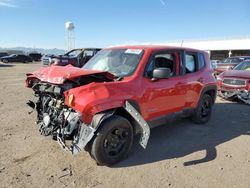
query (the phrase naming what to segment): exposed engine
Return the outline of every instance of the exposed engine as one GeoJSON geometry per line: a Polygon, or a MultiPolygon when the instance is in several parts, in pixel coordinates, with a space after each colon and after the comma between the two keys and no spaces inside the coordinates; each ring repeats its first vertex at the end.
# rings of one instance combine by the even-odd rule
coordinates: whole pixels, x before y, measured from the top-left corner
{"type": "Polygon", "coordinates": [[[37,102],[28,101],[30,102],[26,103],[31,107],[37,111],[37,125],[39,130],[42,135],[47,136],[52,136],[56,140],[66,149],[68,147],[64,144],[66,139],[72,139],[76,130],[82,122],[81,119],[81,114],[75,111],[64,104],[64,99],[63,92],[70,89],[74,87],[74,83],[67,83],[61,86],[45,83],[39,82],[41,81],[37,81],[33,83],[32,89],[35,91],[35,96],[38,98],[37,102]]]}
{"type": "Polygon", "coordinates": [[[42,135],[46,136],[50,136],[57,141],[64,150],[71,151],[72,153],[76,153],[80,150],[84,148],[88,140],[91,135],[93,136],[93,131],[95,131],[90,128],[83,125],[85,124],[82,121],[82,114],[79,113],[65,104],[64,92],[71,89],[89,84],[95,82],[109,82],[113,80],[101,74],[94,74],[75,78],[74,80],[65,80],[65,82],[61,84],[54,84],[46,82],[43,82],[38,79],[32,77],[26,80],[27,87],[33,88],[36,99],[37,98],[35,102],[31,101],[27,103],[32,109],[37,111],[37,125],[39,130],[42,135]],[[66,145],[66,139],[74,140],[70,147],[66,145]],[[84,144],[81,143],[85,140],[83,139],[87,139],[84,144]],[[81,149],[79,149],[79,145],[82,145],[81,149]]]}

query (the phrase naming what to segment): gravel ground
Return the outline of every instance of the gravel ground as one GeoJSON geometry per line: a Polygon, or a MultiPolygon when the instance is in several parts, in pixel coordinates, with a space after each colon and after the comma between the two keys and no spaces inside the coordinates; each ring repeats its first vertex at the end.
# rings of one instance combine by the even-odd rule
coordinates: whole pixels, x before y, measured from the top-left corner
{"type": "Polygon", "coordinates": [[[28,115],[29,108],[26,105],[27,100],[32,98],[32,91],[26,88],[24,83],[25,77],[25,73],[32,71],[40,67],[40,63],[20,64],[16,63],[8,64],[0,64],[0,183],[0,187],[106,187],[110,188],[115,187],[193,187],[250,187],[250,108],[246,105],[228,102],[217,99],[210,122],[205,125],[197,125],[192,123],[188,120],[182,120],[169,125],[162,126],[152,130],[147,150],[142,149],[138,143],[138,137],[134,144],[131,152],[127,159],[112,167],[98,166],[85,151],[75,156],[73,156],[61,150],[60,146],[50,138],[41,136],[38,131],[35,125],[35,113],[28,115]]]}

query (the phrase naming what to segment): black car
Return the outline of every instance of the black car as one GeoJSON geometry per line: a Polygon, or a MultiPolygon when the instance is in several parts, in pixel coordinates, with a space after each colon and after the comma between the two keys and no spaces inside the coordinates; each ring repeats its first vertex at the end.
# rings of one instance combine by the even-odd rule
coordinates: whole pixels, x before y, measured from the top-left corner
{"type": "Polygon", "coordinates": [[[10,55],[6,52],[0,52],[0,58],[6,56],[10,55]]]}
{"type": "Polygon", "coordinates": [[[14,62],[22,62],[24,63],[28,62],[32,62],[32,58],[28,56],[20,54],[11,54],[13,55],[1,57],[0,59],[3,63],[14,62]]]}
{"type": "Polygon", "coordinates": [[[46,55],[42,57],[42,60],[43,66],[48,66],[52,65],[61,66],[65,66],[70,64],[73,66],[77,67],[81,67],[91,58],[99,51],[102,50],[99,48],[82,48],[78,49],[74,49],[70,51],[63,55],[46,55]]]}
{"type": "Polygon", "coordinates": [[[42,55],[41,53],[36,53],[35,52],[27,54],[34,60],[32,61],[41,61],[42,55]]]}

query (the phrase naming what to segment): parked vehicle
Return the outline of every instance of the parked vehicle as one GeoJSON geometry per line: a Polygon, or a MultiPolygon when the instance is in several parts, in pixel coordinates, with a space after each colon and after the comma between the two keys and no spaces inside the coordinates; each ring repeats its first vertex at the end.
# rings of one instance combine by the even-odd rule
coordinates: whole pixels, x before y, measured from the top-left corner
{"type": "Polygon", "coordinates": [[[77,67],[81,67],[92,57],[99,51],[102,49],[96,48],[86,48],[84,49],[74,49],[70,51],[63,55],[47,55],[42,58],[43,67],[44,66],[54,65],[61,66],[65,66],[70,64],[73,66],[77,67]]]}
{"type": "Polygon", "coordinates": [[[0,58],[6,56],[10,55],[6,52],[0,52],[0,58]]]}
{"type": "Polygon", "coordinates": [[[247,104],[250,104],[250,61],[244,61],[232,69],[234,70],[229,70],[222,73],[218,76],[217,77],[218,89],[218,93],[222,98],[230,100],[239,100],[247,104]]]}
{"type": "Polygon", "coordinates": [[[37,53],[33,52],[28,54],[32,59],[34,61],[41,61],[42,55],[41,53],[37,53]]]}
{"type": "Polygon", "coordinates": [[[22,63],[32,62],[32,61],[31,57],[25,55],[17,54],[11,54],[13,55],[1,57],[0,59],[3,63],[14,62],[24,62],[22,63]]]}
{"type": "Polygon", "coordinates": [[[65,150],[75,154],[85,149],[100,165],[111,165],[120,161],[128,154],[133,142],[134,134],[141,133],[140,145],[146,148],[151,128],[168,123],[175,119],[190,117],[195,123],[206,123],[210,118],[217,91],[216,79],[213,75],[208,54],[202,51],[177,47],[157,46],[122,46],[102,50],[85,64],[81,69],[69,65],[65,67],[57,66],[43,67],[32,73],[27,73],[26,87],[32,88],[38,97],[36,102],[29,101],[28,105],[37,111],[37,123],[39,130],[42,135],[54,137],[65,150]],[[70,138],[74,140],[70,146],[66,144],[65,140],[70,138]]]}
{"type": "Polygon", "coordinates": [[[221,62],[220,60],[210,60],[212,68],[214,69],[218,66],[216,65],[221,62]]]}
{"type": "Polygon", "coordinates": [[[237,56],[233,57],[230,57],[221,61],[221,63],[217,63],[216,65],[215,72],[217,75],[227,70],[229,70],[236,66],[237,65],[241,62],[245,60],[250,60],[250,56],[237,56]]]}

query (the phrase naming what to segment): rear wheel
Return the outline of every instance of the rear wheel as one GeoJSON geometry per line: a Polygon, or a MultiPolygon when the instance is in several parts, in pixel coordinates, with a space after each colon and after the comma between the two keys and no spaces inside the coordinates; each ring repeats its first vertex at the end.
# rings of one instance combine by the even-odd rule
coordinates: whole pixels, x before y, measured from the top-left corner
{"type": "Polygon", "coordinates": [[[118,162],[128,155],[129,152],[133,142],[133,130],[131,125],[129,121],[126,119],[120,116],[113,116],[102,123],[100,128],[91,145],[90,152],[91,155],[96,161],[99,165],[105,165],[109,166],[118,162]]]}
{"type": "Polygon", "coordinates": [[[207,94],[204,94],[201,98],[193,116],[192,117],[192,121],[194,121],[196,123],[202,124],[208,122],[209,118],[210,120],[213,104],[213,100],[211,96],[207,94]]]}
{"type": "Polygon", "coordinates": [[[8,60],[7,59],[3,59],[3,63],[8,63],[8,60]]]}

